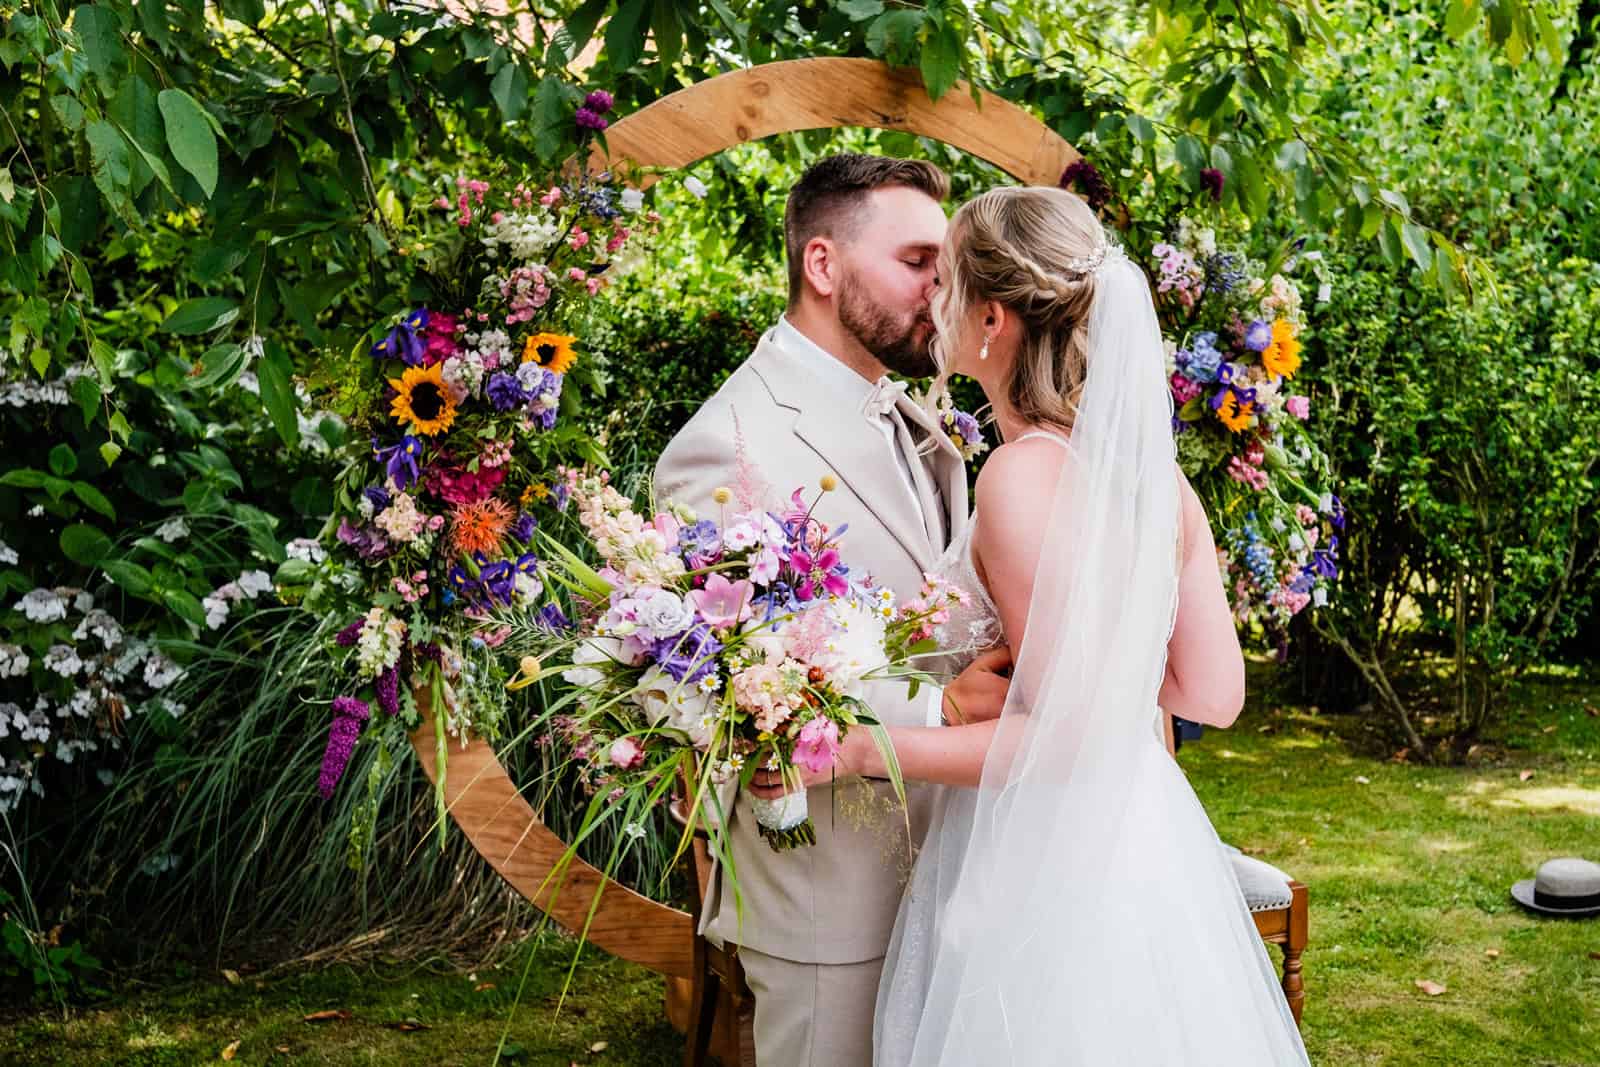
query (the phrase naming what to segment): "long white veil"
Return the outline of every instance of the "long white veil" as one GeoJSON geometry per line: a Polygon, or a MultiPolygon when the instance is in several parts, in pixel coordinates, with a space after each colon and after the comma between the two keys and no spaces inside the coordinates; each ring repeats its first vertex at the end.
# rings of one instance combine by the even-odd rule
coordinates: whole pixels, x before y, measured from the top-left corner
{"type": "Polygon", "coordinates": [[[1159,738],[1157,703],[1176,606],[1179,500],[1162,341],[1147,281],[1138,268],[1113,246],[1097,270],[1085,384],[1054,501],[1011,692],[977,790],[947,790],[944,809],[927,842],[896,930],[879,996],[878,1067],[916,1065],[1305,1064],[1304,1049],[1214,830],[1159,738]]]}

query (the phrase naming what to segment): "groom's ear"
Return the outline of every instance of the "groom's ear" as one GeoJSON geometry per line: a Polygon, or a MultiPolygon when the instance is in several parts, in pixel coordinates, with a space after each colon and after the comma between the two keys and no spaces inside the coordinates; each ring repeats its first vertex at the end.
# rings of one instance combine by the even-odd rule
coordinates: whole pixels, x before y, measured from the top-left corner
{"type": "Polygon", "coordinates": [[[814,236],[805,244],[802,260],[803,273],[808,285],[823,297],[832,297],[837,290],[842,266],[839,256],[839,250],[833,240],[824,236],[814,236]]]}

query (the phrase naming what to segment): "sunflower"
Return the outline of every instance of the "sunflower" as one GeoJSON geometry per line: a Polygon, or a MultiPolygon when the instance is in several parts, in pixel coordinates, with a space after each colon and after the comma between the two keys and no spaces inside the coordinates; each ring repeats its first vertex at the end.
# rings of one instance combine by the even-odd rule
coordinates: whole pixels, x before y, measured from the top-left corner
{"type": "Polygon", "coordinates": [[[1301,363],[1300,351],[1301,343],[1297,340],[1297,327],[1287,319],[1279,319],[1271,326],[1271,341],[1262,353],[1262,365],[1271,375],[1292,378],[1301,363]]]}
{"type": "Polygon", "coordinates": [[[575,362],[576,356],[572,347],[576,339],[574,336],[549,333],[540,333],[529,337],[524,344],[522,362],[535,362],[541,367],[556,374],[565,374],[575,362]]]}
{"type": "Polygon", "coordinates": [[[1250,401],[1241,401],[1237,393],[1230,389],[1222,399],[1221,403],[1216,409],[1218,417],[1229,430],[1235,433],[1242,432],[1251,426],[1254,413],[1254,403],[1250,401]]]}
{"type": "Polygon", "coordinates": [[[509,504],[496,498],[490,497],[474,503],[459,505],[451,513],[450,543],[458,552],[468,555],[480,552],[487,554],[498,551],[502,537],[506,535],[515,516],[509,504]]]}
{"type": "Polygon", "coordinates": [[[415,433],[430,436],[445,432],[452,425],[456,412],[456,406],[442,379],[442,363],[427,367],[407,367],[400,379],[389,379],[389,384],[397,391],[391,405],[391,415],[403,424],[408,422],[415,433]]]}

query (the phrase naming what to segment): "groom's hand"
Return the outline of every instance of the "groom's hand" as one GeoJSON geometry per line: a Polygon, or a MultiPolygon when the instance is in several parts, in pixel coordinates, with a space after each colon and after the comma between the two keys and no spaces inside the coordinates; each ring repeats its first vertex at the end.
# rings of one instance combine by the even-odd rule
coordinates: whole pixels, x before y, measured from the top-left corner
{"type": "Polygon", "coordinates": [[[999,717],[1005,706],[1010,683],[1009,673],[1014,663],[1009,647],[1003,646],[981,654],[944,689],[942,713],[946,726],[985,721],[999,717]]]}

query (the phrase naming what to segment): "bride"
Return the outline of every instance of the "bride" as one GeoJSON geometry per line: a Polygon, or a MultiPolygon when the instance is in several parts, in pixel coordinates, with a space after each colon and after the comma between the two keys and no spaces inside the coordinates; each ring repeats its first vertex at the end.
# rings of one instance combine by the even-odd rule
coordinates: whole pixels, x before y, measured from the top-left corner
{"type": "MultiPolygon", "coordinates": [[[[875,1022],[877,1067],[940,1065],[1286,1065],[1309,1061],[1217,836],[1181,771],[1162,746],[1159,709],[1225,727],[1243,699],[1243,666],[1204,511],[1176,466],[1163,346],[1147,282],[1078,197],[1050,188],[1000,188],[979,196],[956,213],[939,259],[940,287],[933,300],[941,378],[962,372],[982,384],[1004,440],[977,479],[975,518],[939,567],[972,601],[946,626],[946,644],[1009,647],[1015,661],[1008,704],[999,719],[943,728],[890,730],[904,775],[946,785],[902,904],[881,982],[875,1022]]],[[[857,730],[846,737],[838,773],[885,774],[871,738],[857,730]]]]}

